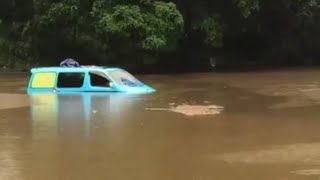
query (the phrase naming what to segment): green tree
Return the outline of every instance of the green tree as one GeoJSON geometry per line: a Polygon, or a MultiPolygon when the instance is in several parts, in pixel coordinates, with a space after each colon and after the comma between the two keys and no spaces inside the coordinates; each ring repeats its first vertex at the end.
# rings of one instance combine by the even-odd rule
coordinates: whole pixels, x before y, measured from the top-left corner
{"type": "MultiPolygon", "coordinates": [[[[161,62],[172,62],[161,59],[175,59],[175,67],[190,62],[198,63],[218,54],[233,54],[237,51],[249,57],[255,52],[257,47],[261,47],[265,52],[265,56],[268,62],[289,64],[294,61],[303,62],[303,58],[307,57],[314,58],[319,57],[320,37],[317,33],[320,29],[319,0],[270,0],[266,1],[254,0],[200,0],[196,1],[188,0],[158,1],[150,0],[16,0],[1,0],[0,5],[0,60],[4,64],[27,64],[40,62],[45,65],[54,64],[68,56],[83,60],[84,63],[108,63],[112,62],[126,64],[134,63],[146,57],[155,57],[161,62]],[[243,48],[248,48],[244,52],[243,48]]],[[[239,59],[238,53],[235,57],[239,59]]]]}
{"type": "Polygon", "coordinates": [[[123,43],[131,42],[135,48],[141,49],[152,50],[173,46],[182,31],[183,25],[183,20],[182,16],[173,3],[167,3],[159,1],[149,1],[135,4],[113,5],[115,6],[110,5],[108,1],[96,1],[94,4],[92,13],[96,19],[95,23],[96,31],[107,39],[113,36],[119,37],[123,43]]]}

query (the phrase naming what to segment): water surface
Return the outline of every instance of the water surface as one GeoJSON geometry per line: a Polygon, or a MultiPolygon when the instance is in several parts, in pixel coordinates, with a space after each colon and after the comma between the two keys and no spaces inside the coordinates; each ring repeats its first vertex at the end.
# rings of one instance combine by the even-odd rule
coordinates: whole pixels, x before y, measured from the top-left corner
{"type": "Polygon", "coordinates": [[[25,89],[28,78],[25,74],[0,74],[0,179],[7,180],[47,180],[68,179],[84,180],[89,179],[136,180],[208,180],[216,179],[223,180],[257,180],[320,179],[320,172],[320,112],[320,70],[300,70],[295,71],[217,74],[213,73],[177,75],[162,75],[138,76],[141,80],[157,89],[157,93],[145,95],[100,94],[84,94],[60,95],[50,94],[26,96],[25,89]]]}

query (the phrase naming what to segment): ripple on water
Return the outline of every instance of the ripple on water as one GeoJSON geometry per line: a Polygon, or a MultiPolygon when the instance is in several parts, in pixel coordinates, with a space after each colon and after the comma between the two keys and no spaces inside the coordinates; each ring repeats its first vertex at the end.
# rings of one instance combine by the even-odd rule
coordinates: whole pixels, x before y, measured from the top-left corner
{"type": "Polygon", "coordinates": [[[275,164],[288,163],[293,164],[320,165],[320,143],[311,143],[309,144],[294,144],[290,145],[278,146],[271,147],[267,149],[247,151],[236,152],[232,153],[225,153],[217,156],[216,158],[224,161],[230,163],[236,163],[259,164],[275,164]]]}
{"type": "Polygon", "coordinates": [[[0,105],[0,110],[9,109],[25,107],[28,107],[30,105],[29,100],[29,99],[28,95],[22,94],[14,94],[4,93],[0,93],[0,100],[1,98],[0,105]]]}
{"type": "Polygon", "coordinates": [[[17,159],[16,158],[16,153],[13,146],[8,143],[2,141],[0,151],[0,179],[7,180],[13,179],[16,180],[20,180],[20,165],[17,159]]]}
{"type": "Polygon", "coordinates": [[[292,171],[291,173],[299,175],[309,176],[314,175],[320,175],[320,169],[306,169],[302,170],[292,171]]]}

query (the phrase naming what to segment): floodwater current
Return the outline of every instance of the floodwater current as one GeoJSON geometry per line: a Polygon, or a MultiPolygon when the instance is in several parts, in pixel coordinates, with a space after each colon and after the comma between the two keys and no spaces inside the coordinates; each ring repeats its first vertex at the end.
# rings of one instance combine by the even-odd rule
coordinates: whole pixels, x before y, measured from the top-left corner
{"type": "Polygon", "coordinates": [[[0,180],[155,180],[303,180],[313,180],[320,179],[320,70],[300,70],[246,73],[204,73],[173,75],[150,75],[138,76],[139,79],[156,89],[157,93],[142,95],[135,95],[92,93],[62,95],[50,94],[37,94],[28,97],[25,91],[28,76],[24,74],[0,74],[0,180]]]}

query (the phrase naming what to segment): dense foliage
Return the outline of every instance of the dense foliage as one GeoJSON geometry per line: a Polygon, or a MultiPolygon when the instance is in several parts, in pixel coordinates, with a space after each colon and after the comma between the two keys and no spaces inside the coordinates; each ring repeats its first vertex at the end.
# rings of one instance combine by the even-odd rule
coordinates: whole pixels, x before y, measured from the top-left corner
{"type": "Polygon", "coordinates": [[[83,64],[119,65],[134,69],[144,70],[163,69],[191,68],[193,69],[210,67],[210,62],[216,65],[236,65],[248,63],[278,65],[296,65],[310,63],[316,64],[319,56],[320,38],[317,32],[320,26],[319,15],[320,0],[200,0],[196,1],[188,0],[92,0],[0,0],[0,65],[8,67],[22,67],[26,68],[37,65],[55,65],[66,57],[75,58],[83,64]]]}

